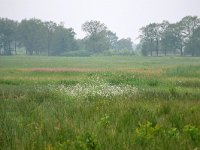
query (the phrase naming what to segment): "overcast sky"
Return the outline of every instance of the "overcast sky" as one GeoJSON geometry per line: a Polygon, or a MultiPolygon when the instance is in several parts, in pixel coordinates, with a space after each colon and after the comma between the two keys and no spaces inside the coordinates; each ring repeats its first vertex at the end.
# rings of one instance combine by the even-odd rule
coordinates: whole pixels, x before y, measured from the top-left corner
{"type": "Polygon", "coordinates": [[[105,24],[111,31],[116,32],[119,37],[122,38],[131,37],[134,42],[139,33],[139,29],[143,26],[147,25],[151,22],[162,22],[162,20],[167,20],[171,22],[175,22],[179,20],[187,15],[196,15],[200,18],[200,0],[0,0],[0,17],[6,17],[10,19],[19,20],[26,18],[36,18],[41,19],[45,21],[49,21],[51,20],[57,22],[57,23],[64,22],[66,27],[70,27],[74,28],[75,32],[77,33],[76,38],[82,38],[85,34],[81,30],[81,25],[86,21],[92,20],[96,20],[100,21],[105,24]]]}

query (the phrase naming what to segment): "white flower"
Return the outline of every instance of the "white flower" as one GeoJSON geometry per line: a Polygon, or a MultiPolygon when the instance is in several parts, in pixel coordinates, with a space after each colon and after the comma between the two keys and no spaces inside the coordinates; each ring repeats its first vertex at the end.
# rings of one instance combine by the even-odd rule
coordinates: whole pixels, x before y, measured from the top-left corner
{"type": "Polygon", "coordinates": [[[82,84],[78,83],[79,84],[67,86],[62,84],[58,86],[53,85],[49,84],[48,87],[51,91],[59,92],[63,94],[65,94],[76,97],[80,97],[95,96],[109,97],[113,96],[128,95],[134,94],[137,92],[137,88],[129,85],[111,85],[107,83],[103,82],[103,80],[101,80],[101,82],[97,76],[98,80],[95,81],[91,83],[86,83],[82,84]]]}

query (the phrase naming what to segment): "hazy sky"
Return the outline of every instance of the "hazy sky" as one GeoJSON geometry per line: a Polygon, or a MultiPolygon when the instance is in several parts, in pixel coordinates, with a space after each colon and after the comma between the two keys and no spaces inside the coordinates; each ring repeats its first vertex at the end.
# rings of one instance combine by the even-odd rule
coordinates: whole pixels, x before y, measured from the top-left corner
{"type": "Polygon", "coordinates": [[[66,27],[72,27],[77,34],[76,38],[82,38],[85,34],[81,30],[81,25],[86,21],[93,20],[97,20],[105,23],[110,30],[117,33],[117,35],[121,38],[131,37],[134,42],[137,36],[138,38],[139,30],[140,28],[152,22],[162,22],[162,20],[167,20],[171,22],[175,22],[187,15],[196,15],[200,17],[200,0],[0,0],[0,17],[5,17],[16,20],[20,20],[26,18],[33,18],[33,17],[48,21],[52,20],[58,23],[64,22],[66,27]]]}

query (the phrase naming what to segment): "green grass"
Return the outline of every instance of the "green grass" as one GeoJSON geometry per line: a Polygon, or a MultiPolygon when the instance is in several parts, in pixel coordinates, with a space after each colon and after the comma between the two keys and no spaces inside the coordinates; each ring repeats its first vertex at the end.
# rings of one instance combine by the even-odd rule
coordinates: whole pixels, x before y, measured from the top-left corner
{"type": "Polygon", "coordinates": [[[200,149],[200,58],[176,57],[32,57],[18,56],[16,57],[0,57],[0,149],[14,149],[18,150],[25,149],[49,150],[56,149],[125,149],[162,149],[166,150],[171,149],[200,149]]]}
{"type": "Polygon", "coordinates": [[[185,65],[193,65],[197,64],[197,66],[200,62],[200,59],[197,57],[146,57],[120,56],[116,56],[88,57],[59,57],[29,56],[14,56],[2,57],[1,55],[0,60],[0,68],[5,69],[12,68],[10,69],[23,68],[82,68],[87,69],[85,68],[100,69],[108,69],[121,70],[137,68],[157,68],[170,66],[185,65]]]}

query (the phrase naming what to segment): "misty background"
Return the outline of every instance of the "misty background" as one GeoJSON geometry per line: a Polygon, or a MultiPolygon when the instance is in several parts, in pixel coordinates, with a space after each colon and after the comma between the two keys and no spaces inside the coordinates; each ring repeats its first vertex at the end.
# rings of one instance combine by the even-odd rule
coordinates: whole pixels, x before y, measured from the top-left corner
{"type": "Polygon", "coordinates": [[[0,17],[7,18],[20,21],[23,19],[37,18],[46,21],[53,21],[57,23],[63,22],[65,27],[69,28],[73,28],[76,33],[76,38],[82,38],[86,35],[81,29],[81,25],[86,21],[97,20],[105,24],[111,30],[116,33],[118,37],[123,38],[130,37],[134,43],[138,43],[140,40],[136,39],[139,35],[139,29],[144,26],[150,23],[155,22],[162,22],[163,20],[167,20],[170,22],[176,22],[180,20],[184,17],[188,15],[194,16],[195,15],[200,16],[200,10],[199,8],[200,4],[200,0],[33,0],[0,0],[0,17]]]}
{"type": "Polygon", "coordinates": [[[76,0],[72,1],[67,0],[53,0],[49,1],[45,0],[40,1],[22,0],[0,0],[0,55],[16,55],[20,54],[33,55],[64,56],[80,56],[103,55],[109,56],[118,55],[129,55],[160,56],[174,55],[177,56],[200,56],[200,11],[198,7],[200,3],[198,0],[180,0],[174,1],[170,0],[166,1],[162,0],[146,0],[134,1],[128,0],[120,1],[108,0],[94,1],[90,0],[80,1],[76,0]]]}

